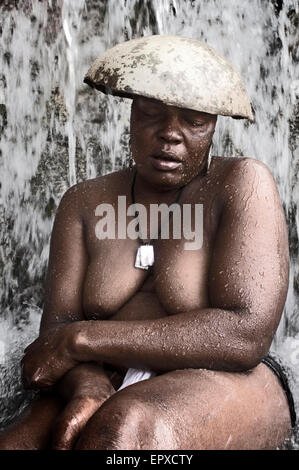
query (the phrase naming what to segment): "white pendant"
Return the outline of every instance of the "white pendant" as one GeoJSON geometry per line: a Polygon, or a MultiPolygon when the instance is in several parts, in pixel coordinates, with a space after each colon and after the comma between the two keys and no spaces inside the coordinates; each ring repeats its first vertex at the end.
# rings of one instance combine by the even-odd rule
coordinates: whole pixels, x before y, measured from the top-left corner
{"type": "Polygon", "coordinates": [[[138,249],[136,256],[135,265],[136,268],[144,269],[148,270],[147,269],[154,264],[154,253],[153,246],[151,245],[141,245],[138,249]]]}

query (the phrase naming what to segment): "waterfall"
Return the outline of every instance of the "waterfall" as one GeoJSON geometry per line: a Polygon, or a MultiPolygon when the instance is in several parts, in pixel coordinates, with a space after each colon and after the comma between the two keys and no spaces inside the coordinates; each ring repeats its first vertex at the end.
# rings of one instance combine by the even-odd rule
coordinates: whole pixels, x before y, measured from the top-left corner
{"type": "Polygon", "coordinates": [[[83,84],[84,75],[92,62],[101,52],[119,42],[136,37],[153,34],[178,34],[206,42],[225,56],[241,74],[253,103],[256,120],[255,124],[219,117],[213,144],[213,155],[247,156],[260,160],[267,164],[275,177],[288,221],[291,259],[289,291],[284,313],[272,347],[298,371],[296,390],[299,398],[299,318],[298,305],[299,283],[298,244],[299,214],[298,210],[299,182],[296,174],[299,163],[297,129],[299,83],[297,42],[298,4],[296,0],[271,1],[253,0],[249,2],[220,0],[76,0],[23,0],[15,3],[5,0],[0,5],[0,225],[1,312],[0,317],[0,384],[1,410],[0,426],[6,423],[27,400],[20,386],[18,363],[25,345],[31,342],[37,335],[43,300],[43,293],[51,230],[56,209],[64,191],[77,182],[121,168],[128,160],[128,131],[130,104],[127,100],[100,94],[83,84]]]}

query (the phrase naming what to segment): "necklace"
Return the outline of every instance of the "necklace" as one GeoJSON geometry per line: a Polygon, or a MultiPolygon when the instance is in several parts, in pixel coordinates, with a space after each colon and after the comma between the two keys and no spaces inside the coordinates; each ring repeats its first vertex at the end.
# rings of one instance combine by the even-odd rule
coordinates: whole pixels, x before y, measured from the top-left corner
{"type": "MultiPolygon", "coordinates": [[[[144,242],[140,236],[139,223],[138,221],[139,238],[142,242],[142,245],[138,247],[137,254],[136,252],[135,267],[138,268],[148,270],[150,266],[153,266],[154,262],[154,248],[152,243],[154,239],[150,239],[149,242],[144,242]]],[[[135,171],[131,188],[131,196],[132,204],[136,205],[135,204],[135,185],[137,173],[136,168],[135,171]]],[[[175,203],[179,202],[184,186],[182,186],[179,190],[178,194],[176,198],[175,203]]],[[[155,238],[156,240],[160,236],[162,224],[162,220],[159,228],[158,232],[155,238]]],[[[138,218],[138,211],[135,212],[135,217],[138,218]]],[[[172,211],[169,217],[172,217],[172,211]]]]}

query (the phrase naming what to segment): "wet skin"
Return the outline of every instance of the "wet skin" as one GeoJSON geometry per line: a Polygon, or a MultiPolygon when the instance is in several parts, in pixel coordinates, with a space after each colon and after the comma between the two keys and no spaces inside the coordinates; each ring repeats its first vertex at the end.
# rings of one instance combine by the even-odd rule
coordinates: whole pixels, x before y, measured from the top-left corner
{"type": "Polygon", "coordinates": [[[66,192],[58,209],[52,235],[45,303],[39,339],[27,348],[23,361],[24,383],[29,387],[48,390],[48,394],[32,405],[0,438],[0,448],[28,448],[127,449],[175,449],[274,448],[282,443],[290,429],[290,417],[286,398],[276,377],[261,361],[267,353],[280,319],[286,296],[288,281],[288,244],[285,220],[274,179],[265,165],[253,159],[213,157],[209,172],[205,172],[206,160],[216,124],[216,116],[164,105],[157,101],[138,97],[133,101],[131,119],[131,147],[137,170],[135,193],[136,201],[148,207],[150,203],[173,203],[180,187],[184,186],[180,203],[202,203],[204,212],[202,249],[194,251],[184,251],[185,240],[155,240],[155,266],[148,272],[134,268],[134,261],[139,242],[135,240],[98,240],[95,234],[96,223],[95,208],[102,202],[116,204],[118,195],[126,195],[129,206],[133,171],[128,169],[78,184],[66,192]],[[116,392],[128,367],[151,368],[158,376],[116,392]]]}

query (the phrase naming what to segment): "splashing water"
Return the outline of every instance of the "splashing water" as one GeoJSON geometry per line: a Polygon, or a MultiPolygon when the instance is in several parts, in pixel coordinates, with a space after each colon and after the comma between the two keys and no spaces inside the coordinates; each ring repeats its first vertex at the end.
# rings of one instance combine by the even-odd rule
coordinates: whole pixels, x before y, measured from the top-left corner
{"type": "Polygon", "coordinates": [[[1,14],[0,44],[3,51],[0,60],[0,215],[1,227],[0,261],[1,275],[0,363],[1,382],[0,393],[7,411],[1,415],[3,425],[14,413],[8,401],[18,394],[24,398],[15,376],[17,363],[24,347],[37,335],[43,296],[43,283],[48,256],[49,239],[56,208],[64,191],[76,182],[118,169],[128,162],[128,131],[130,103],[124,100],[100,94],[83,84],[83,78],[90,64],[101,52],[121,41],[149,34],[179,34],[206,42],[228,58],[242,75],[255,109],[256,123],[251,125],[246,122],[220,117],[213,144],[213,154],[218,155],[244,155],[261,160],[269,166],[277,182],[289,225],[291,262],[289,291],[284,314],[272,346],[295,371],[295,396],[299,398],[299,327],[298,302],[299,278],[297,229],[299,222],[298,208],[299,184],[296,173],[298,166],[298,142],[294,133],[298,122],[298,63],[296,43],[298,6],[297,0],[272,1],[230,2],[223,0],[118,0],[114,1],[94,0],[50,0],[43,2],[27,0],[19,3],[19,8],[9,6],[11,2],[4,2],[0,8],[1,14]]]}

